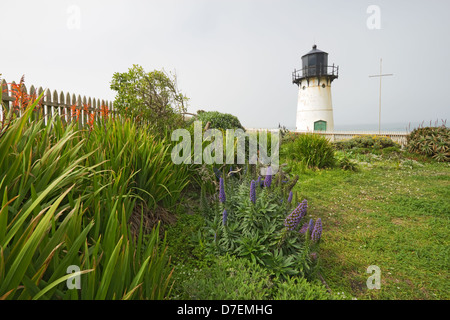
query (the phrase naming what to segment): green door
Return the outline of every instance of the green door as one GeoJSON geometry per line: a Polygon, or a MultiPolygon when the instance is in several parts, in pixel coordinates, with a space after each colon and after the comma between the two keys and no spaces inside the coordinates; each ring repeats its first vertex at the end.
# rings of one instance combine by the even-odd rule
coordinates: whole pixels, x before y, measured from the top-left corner
{"type": "Polygon", "coordinates": [[[314,131],[326,131],[327,125],[326,121],[320,120],[315,122],[314,123],[314,131]]]}

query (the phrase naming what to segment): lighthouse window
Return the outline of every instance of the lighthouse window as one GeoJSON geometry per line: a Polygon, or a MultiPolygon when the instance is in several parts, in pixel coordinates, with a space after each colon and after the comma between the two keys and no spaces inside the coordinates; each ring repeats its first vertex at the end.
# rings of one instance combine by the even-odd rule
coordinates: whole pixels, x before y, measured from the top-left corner
{"type": "Polygon", "coordinates": [[[322,84],[322,88],[325,88],[327,86],[324,84],[322,84]]]}
{"type": "Polygon", "coordinates": [[[307,87],[303,86],[302,89],[305,90],[305,88],[307,87]]]}

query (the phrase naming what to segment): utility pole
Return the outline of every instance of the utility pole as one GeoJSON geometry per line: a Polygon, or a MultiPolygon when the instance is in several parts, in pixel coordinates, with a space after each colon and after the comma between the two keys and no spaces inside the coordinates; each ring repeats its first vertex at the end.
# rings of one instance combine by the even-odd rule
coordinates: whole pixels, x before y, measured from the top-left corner
{"type": "Polygon", "coordinates": [[[380,74],[378,75],[371,75],[368,77],[379,77],[380,79],[379,99],[379,133],[381,133],[381,93],[382,81],[382,77],[387,76],[393,76],[393,74],[382,74],[382,60],[380,57],[380,74]]]}

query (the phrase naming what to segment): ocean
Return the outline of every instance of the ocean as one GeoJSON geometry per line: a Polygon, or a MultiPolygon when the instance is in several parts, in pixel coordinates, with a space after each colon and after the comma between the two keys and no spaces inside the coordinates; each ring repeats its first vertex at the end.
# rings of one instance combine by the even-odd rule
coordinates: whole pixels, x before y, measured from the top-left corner
{"type": "MultiPolygon", "coordinates": [[[[388,132],[386,131],[403,132],[409,132],[421,126],[439,126],[444,123],[440,120],[439,121],[417,122],[392,123],[381,123],[381,131],[388,132]]],[[[378,123],[366,124],[344,124],[334,123],[335,131],[363,131],[378,132],[378,123]]],[[[288,130],[294,131],[296,129],[293,127],[287,127],[288,130]]]]}

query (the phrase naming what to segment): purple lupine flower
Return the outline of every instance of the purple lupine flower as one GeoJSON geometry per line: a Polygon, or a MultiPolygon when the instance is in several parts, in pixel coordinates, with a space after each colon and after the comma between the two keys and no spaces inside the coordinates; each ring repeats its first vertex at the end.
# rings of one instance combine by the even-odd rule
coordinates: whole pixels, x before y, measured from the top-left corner
{"type": "Polygon", "coordinates": [[[224,209],[222,216],[223,225],[225,226],[227,221],[227,218],[228,214],[226,209],[224,209]]]}
{"type": "Polygon", "coordinates": [[[289,230],[294,230],[298,225],[301,219],[306,215],[307,205],[307,200],[305,199],[287,216],[284,222],[285,227],[289,230]]]}
{"type": "Polygon", "coordinates": [[[271,167],[268,167],[267,170],[266,175],[264,181],[264,187],[270,187],[272,180],[272,172],[271,167]]]}
{"type": "Polygon", "coordinates": [[[233,167],[231,166],[230,165],[229,174],[231,176],[232,176],[235,174],[231,171],[233,171],[233,167]]]}
{"type": "Polygon", "coordinates": [[[252,180],[250,186],[250,199],[254,204],[256,201],[256,184],[254,180],[252,180]]]}
{"type": "Polygon", "coordinates": [[[220,177],[219,184],[219,201],[223,203],[225,202],[226,198],[225,194],[224,181],[222,177],[220,177]]]}
{"type": "Polygon", "coordinates": [[[302,233],[303,234],[307,232],[308,228],[308,223],[307,223],[303,224],[303,225],[299,231],[299,233],[302,233]]]}
{"type": "Polygon", "coordinates": [[[307,223],[303,224],[303,225],[299,231],[299,232],[303,234],[308,233],[310,236],[311,234],[314,226],[314,222],[313,219],[309,219],[311,220],[307,223]]]}
{"type": "Polygon", "coordinates": [[[257,180],[257,185],[260,185],[258,186],[263,187],[263,182],[261,178],[261,176],[259,176],[257,180]]]}
{"type": "Polygon", "coordinates": [[[314,226],[311,237],[313,241],[317,241],[320,240],[322,232],[322,225],[321,220],[322,219],[318,218],[314,226]]]}
{"type": "Polygon", "coordinates": [[[314,223],[313,219],[310,219],[310,220],[308,224],[308,228],[309,234],[311,234],[314,227],[314,223]]]}
{"type": "Polygon", "coordinates": [[[289,202],[287,203],[291,203],[293,197],[293,193],[294,192],[290,191],[287,201],[289,202]]]}

